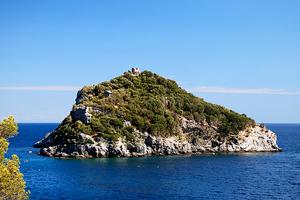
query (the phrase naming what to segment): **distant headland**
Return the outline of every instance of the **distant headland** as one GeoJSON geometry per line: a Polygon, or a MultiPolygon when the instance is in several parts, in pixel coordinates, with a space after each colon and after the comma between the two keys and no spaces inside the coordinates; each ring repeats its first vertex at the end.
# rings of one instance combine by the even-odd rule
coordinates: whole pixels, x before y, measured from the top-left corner
{"type": "Polygon", "coordinates": [[[277,152],[281,150],[276,143],[276,134],[269,130],[263,125],[257,123],[244,114],[240,114],[221,106],[209,103],[187,92],[178,86],[176,82],[165,78],[149,71],[141,72],[139,68],[133,68],[122,75],[111,80],[96,85],[83,87],[77,94],[76,102],[70,113],[54,131],[46,135],[44,139],[36,143],[33,147],[40,148],[40,154],[53,157],[95,158],[100,157],[123,157],[157,155],[168,155],[227,152],[277,152]]]}

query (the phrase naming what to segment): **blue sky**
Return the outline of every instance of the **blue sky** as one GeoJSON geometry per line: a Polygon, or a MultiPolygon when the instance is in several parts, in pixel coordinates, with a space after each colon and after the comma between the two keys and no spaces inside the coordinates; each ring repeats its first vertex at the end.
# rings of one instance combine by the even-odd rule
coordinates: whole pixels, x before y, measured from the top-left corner
{"type": "Polygon", "coordinates": [[[76,90],[85,85],[95,84],[112,78],[123,73],[133,66],[138,66],[143,70],[147,69],[177,81],[183,88],[211,102],[220,104],[246,114],[260,122],[276,122],[295,123],[300,122],[300,25],[300,1],[262,0],[193,0],[166,0],[162,1],[138,0],[87,1],[65,0],[32,1],[0,0],[0,119],[12,113],[19,122],[59,122],[69,113],[76,96],[76,90]]]}

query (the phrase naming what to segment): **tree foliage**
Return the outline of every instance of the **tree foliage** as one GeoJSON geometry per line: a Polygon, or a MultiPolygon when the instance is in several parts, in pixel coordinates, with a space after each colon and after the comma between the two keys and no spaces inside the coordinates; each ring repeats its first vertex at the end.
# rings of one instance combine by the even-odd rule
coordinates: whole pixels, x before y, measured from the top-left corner
{"type": "Polygon", "coordinates": [[[78,103],[92,108],[96,110],[91,121],[83,126],[74,126],[77,122],[71,119],[64,121],[58,129],[58,132],[62,132],[75,134],[82,131],[92,135],[97,135],[101,137],[114,139],[123,136],[129,138],[129,132],[122,125],[124,121],[130,121],[132,126],[142,132],[147,132],[153,135],[166,137],[176,135],[180,132],[181,121],[181,117],[193,120],[200,123],[207,123],[217,128],[220,133],[225,136],[235,134],[246,127],[254,124],[254,121],[246,116],[237,113],[221,106],[209,103],[180,88],[175,81],[167,79],[149,71],[145,71],[137,76],[130,73],[126,73],[109,81],[93,86],[85,87],[80,91],[80,95],[84,98],[78,103]],[[112,91],[112,95],[108,98],[104,94],[105,89],[112,91]]]}
{"type": "Polygon", "coordinates": [[[14,120],[13,116],[9,116],[6,120],[5,118],[1,123],[0,121],[0,137],[7,138],[13,136],[17,133],[18,128],[14,120]]]}
{"type": "Polygon", "coordinates": [[[3,120],[0,124],[0,200],[21,200],[28,199],[28,192],[24,191],[26,186],[23,178],[23,174],[19,172],[20,164],[19,159],[16,155],[12,155],[10,159],[5,158],[5,154],[7,151],[9,143],[8,144],[7,138],[12,136],[16,134],[18,129],[17,125],[14,120],[15,119],[11,116],[3,120]]]}

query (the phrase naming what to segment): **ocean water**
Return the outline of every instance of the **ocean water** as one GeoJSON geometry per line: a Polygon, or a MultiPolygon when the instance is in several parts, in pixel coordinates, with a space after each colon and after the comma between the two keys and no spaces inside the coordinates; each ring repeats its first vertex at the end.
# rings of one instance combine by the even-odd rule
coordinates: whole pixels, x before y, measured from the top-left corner
{"type": "Polygon", "coordinates": [[[300,199],[300,124],[268,124],[269,128],[277,133],[279,146],[283,148],[283,152],[277,153],[214,155],[178,156],[134,158],[110,158],[82,160],[67,159],[57,159],[39,156],[38,150],[32,148],[33,143],[39,140],[48,132],[54,129],[59,124],[19,124],[19,135],[10,139],[10,147],[9,154],[16,153],[21,159],[21,170],[24,174],[28,189],[31,191],[30,199],[49,199],[54,200],[63,199],[67,200],[84,199],[227,199],[300,199]]]}

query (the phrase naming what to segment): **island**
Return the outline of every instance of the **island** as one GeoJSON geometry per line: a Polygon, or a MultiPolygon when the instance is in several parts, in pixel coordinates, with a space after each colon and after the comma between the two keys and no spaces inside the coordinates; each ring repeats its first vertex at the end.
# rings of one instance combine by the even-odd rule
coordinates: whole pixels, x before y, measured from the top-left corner
{"type": "Polygon", "coordinates": [[[149,71],[140,72],[139,68],[133,68],[127,72],[111,80],[91,86],[85,86],[78,92],[76,101],[70,113],[55,130],[47,134],[44,138],[33,146],[40,149],[40,155],[54,157],[87,158],[114,157],[131,157],[157,155],[199,154],[206,153],[259,152],[276,152],[281,151],[277,144],[277,136],[263,124],[259,124],[244,114],[240,114],[221,106],[206,102],[204,99],[197,97],[178,86],[176,82],[149,71]]]}

